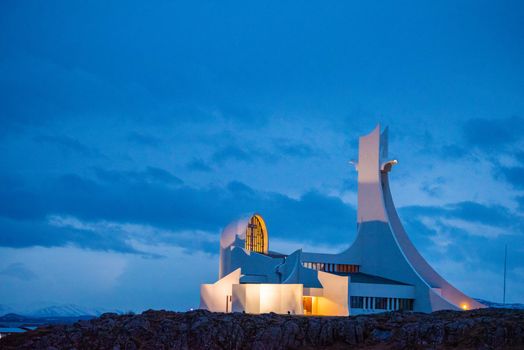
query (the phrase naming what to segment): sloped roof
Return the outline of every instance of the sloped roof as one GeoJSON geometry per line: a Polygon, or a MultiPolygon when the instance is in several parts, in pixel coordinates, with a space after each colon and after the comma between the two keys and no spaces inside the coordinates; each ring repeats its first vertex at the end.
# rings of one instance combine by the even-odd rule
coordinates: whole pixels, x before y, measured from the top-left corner
{"type": "Polygon", "coordinates": [[[405,283],[385,278],[378,276],[358,272],[356,273],[349,273],[349,274],[351,278],[350,283],[359,283],[378,284],[401,285],[410,285],[405,283]]]}

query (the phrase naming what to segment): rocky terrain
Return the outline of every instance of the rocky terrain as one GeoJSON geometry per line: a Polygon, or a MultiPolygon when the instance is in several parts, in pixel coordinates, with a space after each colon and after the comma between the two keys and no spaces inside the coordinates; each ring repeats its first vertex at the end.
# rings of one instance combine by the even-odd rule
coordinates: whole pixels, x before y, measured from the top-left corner
{"type": "Polygon", "coordinates": [[[524,310],[486,309],[465,312],[444,311],[427,314],[395,312],[369,316],[339,317],[314,317],[268,314],[260,315],[212,313],[200,310],[183,313],[160,311],[147,311],[138,315],[104,314],[97,319],[80,321],[71,325],[52,325],[22,334],[11,335],[0,339],[0,350],[13,349],[137,349],[341,349],[345,348],[368,349],[524,349],[524,310]]]}

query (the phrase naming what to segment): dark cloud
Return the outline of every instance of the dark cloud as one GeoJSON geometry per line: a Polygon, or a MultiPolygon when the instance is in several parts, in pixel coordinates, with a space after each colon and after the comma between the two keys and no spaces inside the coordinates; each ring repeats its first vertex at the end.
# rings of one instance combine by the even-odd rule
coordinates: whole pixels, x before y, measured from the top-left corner
{"type": "Polygon", "coordinates": [[[498,205],[485,205],[474,202],[467,201],[447,206],[449,215],[454,217],[473,222],[478,222],[483,224],[502,227],[511,225],[511,221],[514,215],[508,208],[498,205]]]}
{"type": "Polygon", "coordinates": [[[227,185],[227,189],[231,192],[233,196],[244,197],[255,197],[256,193],[253,189],[246,185],[240,182],[236,181],[232,181],[227,185]]]}
{"type": "Polygon", "coordinates": [[[222,165],[229,161],[243,162],[248,163],[258,160],[269,161],[275,161],[279,158],[275,155],[262,149],[251,146],[251,145],[242,147],[234,145],[231,145],[221,148],[214,152],[211,156],[211,161],[216,164],[222,165]]]}
{"type": "Polygon", "coordinates": [[[463,127],[464,138],[466,143],[469,147],[478,149],[484,152],[489,156],[493,166],[492,173],[495,179],[505,181],[516,189],[524,189],[524,154],[521,150],[524,132],[524,118],[518,117],[511,117],[502,119],[472,119],[467,121],[463,127]],[[500,159],[501,156],[506,156],[513,157],[516,161],[520,163],[520,166],[506,166],[501,164],[500,159]]]}
{"type": "Polygon", "coordinates": [[[212,168],[203,160],[199,158],[195,158],[186,164],[186,168],[193,171],[206,172],[211,172],[212,168]]]}
{"type": "Polygon", "coordinates": [[[2,245],[15,247],[35,245],[51,246],[71,243],[91,249],[109,249],[127,252],[134,251],[127,243],[128,236],[104,231],[95,233],[82,229],[66,227],[51,227],[46,223],[50,216],[74,217],[87,222],[110,222],[143,224],[172,231],[197,230],[216,232],[230,221],[250,212],[259,212],[265,217],[274,237],[314,240],[324,237],[333,244],[347,241],[347,235],[354,230],[355,210],[339,199],[316,192],[308,192],[297,200],[277,193],[259,192],[240,182],[232,182],[226,187],[195,188],[181,185],[171,186],[170,181],[148,181],[151,172],[164,180],[166,173],[150,170],[139,173],[97,171],[97,180],[70,174],[48,181],[46,186],[38,187],[30,186],[2,189],[0,214],[2,218],[2,245]],[[5,205],[15,199],[17,205],[5,205]]]}
{"type": "Polygon", "coordinates": [[[471,146],[490,152],[494,151],[498,151],[522,138],[522,135],[524,131],[524,118],[518,117],[509,117],[511,118],[497,119],[480,119],[482,118],[471,119],[466,122],[463,127],[463,131],[466,143],[471,146]]]}
{"type": "Polygon", "coordinates": [[[445,183],[446,182],[444,178],[443,177],[439,177],[431,181],[426,181],[422,183],[420,187],[422,191],[426,192],[428,194],[433,197],[440,197],[443,191],[442,187],[445,183]]]}
{"type": "MultiPolygon", "coordinates": [[[[479,264],[488,269],[499,269],[503,257],[502,253],[504,245],[509,244],[516,247],[524,245],[524,237],[521,233],[524,229],[524,221],[516,214],[506,207],[494,205],[484,205],[472,202],[462,202],[443,206],[414,206],[404,207],[399,210],[403,223],[411,239],[418,248],[422,250],[427,258],[441,260],[444,253],[446,258],[464,263],[468,268],[477,269],[479,264]],[[465,226],[455,225],[450,219],[469,223],[465,226]],[[498,231],[497,235],[485,232],[490,227],[498,231]],[[479,224],[484,226],[474,226],[479,224]]],[[[515,262],[519,265],[523,262],[515,262]]]]}
{"type": "Polygon", "coordinates": [[[524,167],[500,167],[498,170],[498,174],[500,174],[502,178],[515,188],[518,189],[524,189],[524,167]]]}
{"type": "Polygon", "coordinates": [[[279,138],[274,140],[274,145],[277,154],[290,157],[305,158],[309,158],[319,154],[318,150],[313,149],[313,147],[309,144],[292,141],[293,140],[279,138]]]}
{"type": "Polygon", "coordinates": [[[402,213],[407,216],[414,217],[419,217],[424,216],[437,218],[458,219],[487,225],[508,227],[513,224],[519,221],[514,219],[514,213],[507,208],[499,205],[485,205],[469,201],[465,201],[443,206],[408,206],[402,208],[402,213]]]}
{"type": "Polygon", "coordinates": [[[518,162],[519,161],[523,166],[524,164],[524,152],[520,151],[520,152],[515,153],[515,155],[514,155],[518,162]]]}
{"type": "Polygon", "coordinates": [[[33,280],[39,277],[24,264],[19,262],[17,263],[13,263],[8,266],[0,271],[0,275],[11,277],[26,281],[33,280]]]}
{"type": "Polygon", "coordinates": [[[53,145],[58,147],[62,150],[72,152],[85,157],[98,157],[102,154],[95,148],[86,146],[77,140],[71,137],[67,136],[53,135],[55,136],[45,135],[38,135],[33,138],[34,141],[41,144],[46,144],[53,145]]]}
{"type": "Polygon", "coordinates": [[[169,172],[163,169],[154,167],[148,167],[143,171],[124,171],[110,170],[95,168],[95,172],[98,178],[99,179],[105,182],[112,183],[118,182],[131,183],[152,183],[156,182],[174,185],[182,184],[183,181],[169,172]]]}
{"type": "Polygon", "coordinates": [[[251,161],[253,158],[252,154],[250,154],[245,150],[239,147],[235,146],[228,146],[214,152],[211,158],[214,163],[221,164],[225,163],[227,161],[231,160],[247,162],[251,161]]]}
{"type": "Polygon", "coordinates": [[[0,236],[0,245],[8,247],[19,248],[37,246],[48,247],[65,246],[71,244],[86,249],[108,251],[115,251],[134,254],[149,255],[132,247],[127,241],[130,237],[121,233],[116,234],[113,230],[91,230],[68,227],[57,227],[49,224],[46,219],[36,220],[17,220],[6,217],[3,214],[0,218],[0,231],[3,233],[0,236]]]}
{"type": "Polygon", "coordinates": [[[242,147],[232,145],[219,149],[212,154],[211,159],[214,163],[221,165],[228,161],[251,162],[257,160],[262,160],[268,162],[278,161],[284,157],[289,158],[291,157],[304,159],[314,157],[322,154],[322,152],[314,149],[311,145],[304,143],[282,138],[273,139],[273,148],[272,152],[249,145],[242,147]]]}

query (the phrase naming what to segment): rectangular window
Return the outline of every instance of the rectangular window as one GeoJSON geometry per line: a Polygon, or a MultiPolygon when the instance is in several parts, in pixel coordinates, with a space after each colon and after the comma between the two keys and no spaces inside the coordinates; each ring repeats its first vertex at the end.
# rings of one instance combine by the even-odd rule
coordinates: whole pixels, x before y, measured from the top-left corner
{"type": "Polygon", "coordinates": [[[378,309],[386,310],[387,309],[387,305],[388,299],[386,298],[381,297],[377,297],[376,299],[375,297],[375,308],[378,309]]]}
{"type": "Polygon", "coordinates": [[[316,262],[302,262],[302,265],[307,268],[313,269],[319,271],[331,272],[346,273],[354,273],[359,272],[359,265],[343,264],[326,263],[316,262]]]}
{"type": "Polygon", "coordinates": [[[351,308],[357,308],[361,309],[364,308],[364,297],[358,296],[351,296],[351,308]]]}
{"type": "Polygon", "coordinates": [[[406,310],[411,311],[413,310],[414,300],[412,299],[399,299],[399,310],[406,310]]]}

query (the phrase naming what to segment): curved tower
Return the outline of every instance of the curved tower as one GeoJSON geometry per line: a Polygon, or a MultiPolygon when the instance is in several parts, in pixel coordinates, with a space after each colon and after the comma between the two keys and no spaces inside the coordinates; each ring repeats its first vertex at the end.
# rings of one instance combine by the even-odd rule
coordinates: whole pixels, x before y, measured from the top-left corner
{"type": "Polygon", "coordinates": [[[444,309],[464,309],[481,308],[485,306],[464,294],[450,284],[435,271],[420,254],[410,240],[405,231],[395,208],[390,191],[388,175],[397,161],[388,159],[387,134],[387,128],[381,134],[378,126],[369,134],[359,138],[359,158],[356,166],[358,173],[357,237],[352,246],[340,256],[353,261],[357,261],[362,272],[408,283],[415,287],[414,311],[429,312],[444,309]]]}

